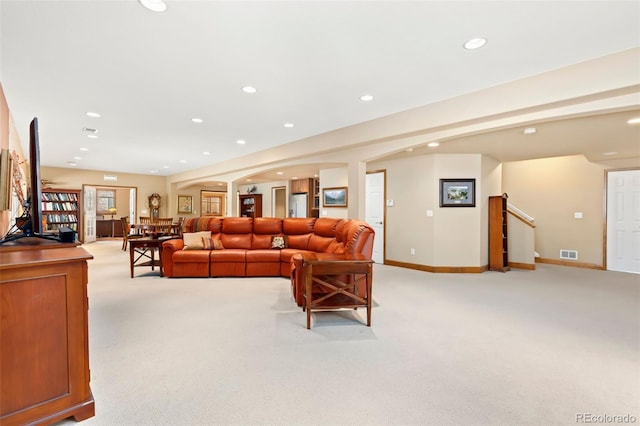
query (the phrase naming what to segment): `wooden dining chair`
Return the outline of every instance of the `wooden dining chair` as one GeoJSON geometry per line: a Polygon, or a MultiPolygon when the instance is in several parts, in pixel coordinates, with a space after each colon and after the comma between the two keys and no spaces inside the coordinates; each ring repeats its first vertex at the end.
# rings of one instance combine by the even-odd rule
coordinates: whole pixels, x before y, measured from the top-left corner
{"type": "Polygon", "coordinates": [[[122,226],[123,234],[123,239],[122,250],[125,251],[127,250],[128,242],[130,239],[141,238],[143,235],[139,233],[132,233],[131,225],[130,225],[128,216],[120,218],[122,226]]]}
{"type": "Polygon", "coordinates": [[[178,217],[178,219],[176,223],[173,228],[171,235],[177,237],[182,238],[183,236],[183,228],[186,217],[182,216],[183,217],[178,217]]]}
{"type": "Polygon", "coordinates": [[[148,216],[139,216],[139,223],[142,224],[151,224],[152,222],[152,218],[148,216]]]}
{"type": "Polygon", "coordinates": [[[173,225],[173,218],[157,218],[154,224],[156,228],[156,233],[159,235],[170,235],[173,225]]]}

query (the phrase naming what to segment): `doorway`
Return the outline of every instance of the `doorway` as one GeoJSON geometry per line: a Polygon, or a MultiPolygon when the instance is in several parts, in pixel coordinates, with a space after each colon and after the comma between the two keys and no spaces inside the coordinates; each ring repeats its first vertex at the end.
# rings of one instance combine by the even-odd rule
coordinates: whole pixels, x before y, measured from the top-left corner
{"type": "Polygon", "coordinates": [[[279,218],[286,218],[286,186],[280,186],[278,187],[272,187],[272,217],[279,218]]]}
{"type": "Polygon", "coordinates": [[[137,188],[125,186],[83,185],[83,242],[87,243],[96,241],[99,238],[109,238],[122,237],[123,232],[120,217],[129,217],[129,223],[135,223],[137,207],[137,188]]]}
{"type": "Polygon", "coordinates": [[[367,172],[366,177],[366,190],[365,221],[375,230],[375,235],[372,256],[373,262],[384,264],[385,256],[384,250],[385,246],[385,221],[386,207],[385,203],[386,183],[386,170],[367,172]]]}
{"type": "Polygon", "coordinates": [[[607,270],[640,274],[640,227],[637,222],[640,217],[640,203],[637,196],[640,192],[640,169],[631,170],[607,171],[606,176],[606,245],[605,264],[607,270]]]}

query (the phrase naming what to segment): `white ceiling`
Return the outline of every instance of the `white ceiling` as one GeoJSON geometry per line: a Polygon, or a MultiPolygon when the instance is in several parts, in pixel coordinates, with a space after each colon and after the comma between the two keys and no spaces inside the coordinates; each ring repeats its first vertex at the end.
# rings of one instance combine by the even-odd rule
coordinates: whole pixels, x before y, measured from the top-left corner
{"type": "MultiPolygon", "coordinates": [[[[210,1],[166,0],[168,11],[159,14],[144,9],[138,2],[111,0],[60,1],[0,0],[0,77],[19,135],[25,144],[30,119],[39,117],[42,166],[70,167],[118,172],[170,175],[228,160],[301,139],[616,52],[640,46],[640,2],[636,1],[306,1],[210,1]],[[461,44],[475,36],[487,37],[487,46],[475,51],[464,50],[461,44]],[[84,127],[98,129],[98,139],[88,139],[84,127]],[[256,94],[244,94],[240,88],[250,85],[258,89],[256,94]],[[373,94],[373,102],[360,101],[362,94],[373,94]],[[87,110],[101,113],[101,118],[86,117],[87,110]],[[203,124],[191,123],[193,117],[203,118],[203,124]],[[284,128],[286,122],[294,123],[294,128],[284,128]]],[[[600,117],[597,121],[569,121],[546,123],[548,150],[540,153],[540,145],[524,144],[515,151],[500,143],[502,136],[514,136],[513,128],[475,136],[447,144],[451,152],[485,152],[501,160],[534,158],[580,152],[638,151],[639,128],[619,125],[634,114],[629,111],[600,117]],[[567,146],[568,124],[585,133],[578,146],[567,146]]]]}

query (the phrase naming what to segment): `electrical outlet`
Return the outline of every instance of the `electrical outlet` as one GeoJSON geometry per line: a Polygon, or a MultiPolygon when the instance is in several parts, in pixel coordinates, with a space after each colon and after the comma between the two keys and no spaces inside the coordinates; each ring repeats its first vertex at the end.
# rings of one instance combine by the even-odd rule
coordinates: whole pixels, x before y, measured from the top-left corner
{"type": "Polygon", "coordinates": [[[415,249],[416,248],[411,248],[410,251],[410,255],[414,255],[416,254],[415,249]]]}

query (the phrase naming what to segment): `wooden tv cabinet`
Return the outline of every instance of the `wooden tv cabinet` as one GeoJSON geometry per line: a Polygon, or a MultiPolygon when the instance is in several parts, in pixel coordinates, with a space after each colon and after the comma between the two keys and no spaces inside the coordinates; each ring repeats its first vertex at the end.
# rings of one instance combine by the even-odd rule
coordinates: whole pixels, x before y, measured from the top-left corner
{"type": "Polygon", "coordinates": [[[90,378],[88,348],[88,305],[87,290],[88,274],[87,260],[93,257],[75,244],[65,244],[41,240],[29,245],[26,238],[0,246],[0,309],[2,313],[0,323],[0,422],[3,426],[33,424],[50,424],[70,416],[79,421],[95,415],[94,401],[89,384],[90,378]]]}

